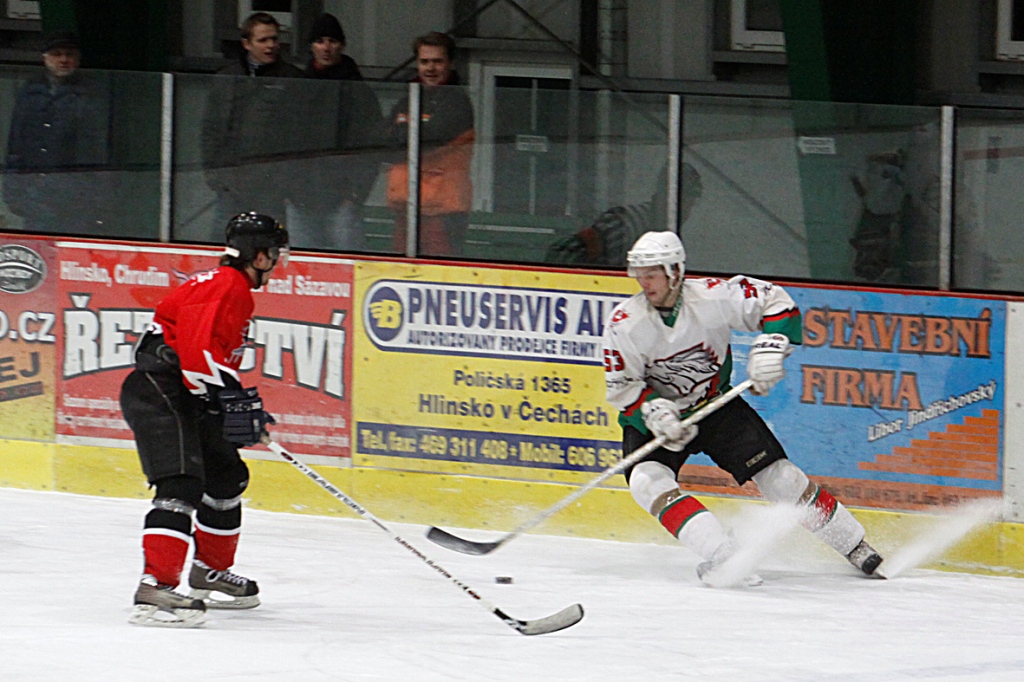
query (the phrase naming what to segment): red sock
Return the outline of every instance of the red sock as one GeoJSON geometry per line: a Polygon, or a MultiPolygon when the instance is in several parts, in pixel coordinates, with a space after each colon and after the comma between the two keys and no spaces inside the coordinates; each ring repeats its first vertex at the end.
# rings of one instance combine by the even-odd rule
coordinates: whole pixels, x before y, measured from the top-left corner
{"type": "Polygon", "coordinates": [[[803,525],[809,530],[813,532],[822,528],[830,521],[834,514],[837,507],[838,503],[832,494],[819,486],[814,500],[809,506],[809,513],[803,525]]]}
{"type": "Polygon", "coordinates": [[[699,501],[691,496],[687,495],[671,502],[659,515],[659,521],[673,536],[678,537],[681,529],[689,520],[698,514],[707,511],[706,507],[699,501]]]}
{"type": "Polygon", "coordinates": [[[218,530],[204,527],[197,525],[194,533],[196,546],[195,558],[213,569],[221,571],[229,569],[234,563],[234,558],[238,542],[240,529],[236,528],[229,531],[218,530]]]}
{"type": "Polygon", "coordinates": [[[178,532],[160,528],[151,528],[145,530],[143,537],[143,549],[145,560],[145,566],[144,573],[151,575],[161,584],[175,586],[179,584],[189,545],[188,537],[178,532]]]}

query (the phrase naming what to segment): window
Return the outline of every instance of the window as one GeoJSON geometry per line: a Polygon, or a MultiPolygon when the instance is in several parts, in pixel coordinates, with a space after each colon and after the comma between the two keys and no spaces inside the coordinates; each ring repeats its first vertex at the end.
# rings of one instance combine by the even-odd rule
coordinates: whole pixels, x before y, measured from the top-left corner
{"type": "Polygon", "coordinates": [[[996,58],[1000,60],[1024,60],[1024,0],[999,0],[997,11],[997,35],[996,58]]]}
{"type": "Polygon", "coordinates": [[[776,52],[785,52],[785,45],[780,4],[780,0],[731,0],[731,45],[733,50],[776,52]]]}
{"type": "Polygon", "coordinates": [[[28,0],[7,0],[7,18],[18,20],[40,20],[40,2],[37,0],[32,1],[28,0]]]}
{"type": "Polygon", "coordinates": [[[475,63],[471,67],[471,82],[477,83],[482,94],[476,152],[474,156],[474,208],[479,211],[536,215],[564,215],[572,197],[573,168],[570,164],[567,116],[573,75],[571,67],[552,65],[475,63]]]}
{"type": "Polygon", "coordinates": [[[266,12],[275,18],[283,31],[290,31],[292,27],[292,0],[238,0],[238,22],[240,26],[250,14],[257,12],[266,12]]]}

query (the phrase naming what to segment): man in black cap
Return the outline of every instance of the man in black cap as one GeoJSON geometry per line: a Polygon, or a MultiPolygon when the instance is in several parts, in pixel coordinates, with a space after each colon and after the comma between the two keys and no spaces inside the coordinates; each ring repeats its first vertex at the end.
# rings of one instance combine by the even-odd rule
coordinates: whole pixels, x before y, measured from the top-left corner
{"type": "Polygon", "coordinates": [[[19,91],[13,110],[8,140],[3,187],[4,199],[10,211],[23,218],[25,230],[63,234],[104,234],[111,197],[110,174],[102,172],[110,161],[110,138],[109,93],[93,78],[86,78],[79,71],[81,53],[77,36],[69,31],[47,34],[42,51],[43,73],[29,80],[19,91]]]}
{"type": "Polygon", "coordinates": [[[304,119],[305,157],[289,176],[298,183],[290,195],[287,220],[293,243],[300,246],[363,252],[366,248],[361,209],[377,176],[380,160],[378,149],[383,127],[383,117],[376,94],[363,80],[355,61],[345,53],[345,34],[339,21],[332,14],[323,14],[314,22],[310,35],[311,56],[306,71],[308,76],[319,81],[311,101],[312,113],[304,119]]]}

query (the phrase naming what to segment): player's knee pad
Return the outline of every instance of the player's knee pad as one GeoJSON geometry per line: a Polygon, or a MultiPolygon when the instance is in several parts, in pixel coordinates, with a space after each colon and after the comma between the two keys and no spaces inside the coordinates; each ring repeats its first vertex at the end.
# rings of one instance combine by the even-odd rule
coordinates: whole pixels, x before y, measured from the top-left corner
{"type": "Polygon", "coordinates": [[[673,471],[665,465],[658,462],[645,461],[636,465],[631,472],[629,482],[630,492],[637,504],[647,511],[657,516],[660,510],[654,509],[655,503],[663,496],[674,491],[678,492],[679,488],[673,471]]]}
{"type": "Polygon", "coordinates": [[[144,526],[147,530],[154,529],[176,533],[178,537],[186,543],[191,534],[193,513],[199,505],[202,495],[202,485],[198,478],[181,475],[161,479],[156,482],[156,493],[152,502],[152,509],[146,514],[144,526]]]}
{"type": "Polygon", "coordinates": [[[176,511],[189,514],[199,507],[202,497],[202,483],[199,478],[183,475],[161,478],[155,482],[156,492],[153,503],[155,508],[166,508],[170,511],[176,511]]]}
{"type": "Polygon", "coordinates": [[[240,497],[247,487],[249,480],[249,471],[247,465],[239,458],[226,467],[213,472],[208,471],[205,492],[207,497],[218,500],[231,500],[240,497]]]}
{"type": "Polygon", "coordinates": [[[787,459],[782,459],[774,462],[763,470],[754,475],[753,479],[766,499],[774,503],[798,504],[803,502],[809,487],[816,487],[799,468],[787,459]]]}

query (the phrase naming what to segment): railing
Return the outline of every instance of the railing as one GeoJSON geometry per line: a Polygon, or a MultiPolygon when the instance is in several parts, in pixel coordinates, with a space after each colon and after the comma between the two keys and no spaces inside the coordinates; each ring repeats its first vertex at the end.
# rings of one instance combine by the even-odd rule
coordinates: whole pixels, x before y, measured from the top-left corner
{"type": "Polygon", "coordinates": [[[0,142],[5,146],[0,230],[174,241],[219,243],[227,217],[241,210],[265,211],[286,221],[297,249],[575,266],[618,267],[632,242],[646,229],[680,229],[691,271],[959,290],[1024,292],[1024,242],[1015,238],[1024,195],[1024,112],[864,105],[589,91],[499,86],[488,92],[450,86],[431,90],[405,84],[83,71],[73,85],[52,96],[48,84],[24,70],[0,74],[0,142]],[[422,115],[408,117],[410,98],[422,115]]]}

